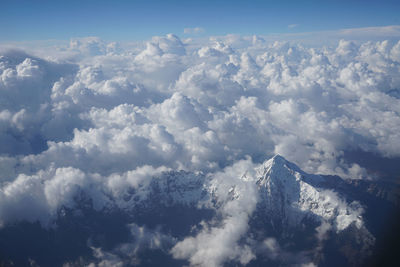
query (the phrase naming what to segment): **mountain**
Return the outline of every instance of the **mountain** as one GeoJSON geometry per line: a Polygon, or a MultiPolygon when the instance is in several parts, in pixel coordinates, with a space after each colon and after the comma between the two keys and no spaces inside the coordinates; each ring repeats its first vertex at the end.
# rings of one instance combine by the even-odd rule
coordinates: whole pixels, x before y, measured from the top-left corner
{"type": "MultiPolygon", "coordinates": [[[[280,244],[286,248],[286,253],[281,253],[286,258],[279,258],[276,264],[295,264],[299,257],[307,257],[315,264],[323,266],[335,266],[342,262],[348,265],[360,265],[370,254],[376,238],[367,229],[364,215],[364,206],[357,200],[349,200],[343,192],[339,192],[331,187],[327,187],[327,178],[322,176],[307,174],[294,164],[277,155],[263,164],[258,168],[257,183],[260,196],[258,207],[251,221],[255,232],[263,234],[260,236],[273,236],[280,244]],[[335,257],[328,257],[327,254],[335,254],[335,257]],[[328,242],[334,240],[334,247],[328,242]],[[349,249],[352,253],[346,253],[349,249]]],[[[343,183],[341,179],[338,183],[343,183]]]]}
{"type": "Polygon", "coordinates": [[[265,207],[267,213],[280,221],[280,226],[294,226],[299,224],[304,218],[308,217],[322,221],[332,222],[336,231],[341,231],[346,228],[351,224],[355,224],[357,228],[361,228],[363,224],[362,214],[362,206],[357,202],[348,203],[335,192],[327,189],[322,186],[324,179],[319,176],[306,174],[295,165],[287,161],[282,156],[276,156],[264,163],[258,171],[257,183],[261,197],[260,205],[265,207]]]}
{"type": "Polygon", "coordinates": [[[186,265],[213,266],[285,266],[298,265],[335,266],[342,264],[349,266],[360,266],[369,262],[378,262],[383,256],[381,247],[385,244],[384,220],[398,208],[391,198],[386,198],[383,189],[379,189],[379,183],[368,181],[346,181],[339,177],[308,174],[281,156],[277,155],[262,164],[240,173],[233,167],[218,173],[208,174],[179,171],[170,171],[154,177],[143,186],[129,189],[123,196],[112,198],[112,204],[101,210],[94,209],[90,196],[83,191],[75,198],[76,208],[61,207],[55,220],[54,227],[46,228],[39,223],[25,222],[16,222],[5,225],[0,229],[0,266],[79,266],[95,263],[101,266],[115,265],[120,266],[181,266],[186,265]]]}

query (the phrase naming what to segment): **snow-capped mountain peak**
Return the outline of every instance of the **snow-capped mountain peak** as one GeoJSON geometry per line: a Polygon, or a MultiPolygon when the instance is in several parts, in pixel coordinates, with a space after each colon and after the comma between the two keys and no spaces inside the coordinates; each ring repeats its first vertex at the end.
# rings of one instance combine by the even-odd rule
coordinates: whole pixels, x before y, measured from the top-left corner
{"type": "Polygon", "coordinates": [[[308,174],[304,172],[296,165],[288,161],[283,157],[279,155],[275,155],[274,157],[264,162],[257,170],[257,183],[260,193],[260,205],[270,213],[274,214],[274,217],[278,218],[289,225],[295,225],[302,221],[305,217],[311,217],[318,220],[332,222],[336,230],[340,231],[346,228],[354,222],[358,229],[363,226],[363,221],[362,216],[363,210],[361,206],[358,202],[347,203],[345,199],[338,193],[318,186],[318,183],[309,183],[312,181],[323,180],[321,176],[308,174]]]}

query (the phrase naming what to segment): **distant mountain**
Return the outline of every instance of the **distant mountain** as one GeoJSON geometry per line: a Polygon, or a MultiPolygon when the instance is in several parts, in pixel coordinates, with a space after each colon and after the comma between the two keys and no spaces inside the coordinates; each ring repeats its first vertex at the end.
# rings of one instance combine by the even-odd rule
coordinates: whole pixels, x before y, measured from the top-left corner
{"type": "Polygon", "coordinates": [[[294,164],[277,155],[252,170],[237,174],[235,178],[180,171],[166,172],[152,180],[145,186],[130,190],[128,194],[113,200],[114,204],[100,211],[93,210],[91,199],[83,192],[76,196],[76,209],[63,207],[59,211],[53,228],[43,228],[39,223],[17,222],[3,226],[0,231],[0,266],[79,266],[91,263],[120,266],[172,266],[195,265],[195,258],[182,252],[185,242],[196,240],[215,230],[222,231],[232,223],[232,234],[238,237],[231,242],[236,242],[238,247],[251,250],[248,259],[235,255],[214,264],[226,266],[288,266],[300,264],[313,264],[319,266],[359,266],[380,261],[383,256],[380,247],[385,246],[385,222],[393,210],[398,211],[394,192],[374,181],[346,181],[336,176],[326,176],[307,174],[294,164]],[[246,226],[236,228],[237,224],[246,226]]]}

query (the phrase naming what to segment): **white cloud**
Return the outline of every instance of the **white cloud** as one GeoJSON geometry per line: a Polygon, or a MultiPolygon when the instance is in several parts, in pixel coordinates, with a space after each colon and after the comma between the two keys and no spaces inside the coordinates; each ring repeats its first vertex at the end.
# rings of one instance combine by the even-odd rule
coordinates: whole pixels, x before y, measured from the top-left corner
{"type": "Polygon", "coordinates": [[[201,27],[195,27],[193,28],[184,28],[184,34],[200,34],[205,32],[205,29],[201,27]]]}
{"type": "MultiPolygon", "coordinates": [[[[172,254],[177,258],[188,259],[193,265],[218,266],[229,260],[239,261],[244,264],[254,259],[256,253],[251,244],[242,240],[248,228],[248,219],[257,202],[252,184],[240,175],[254,168],[253,161],[244,159],[249,155],[257,164],[277,152],[309,172],[340,175],[345,178],[366,178],[369,174],[365,166],[343,160],[346,150],[362,151],[392,158],[400,158],[400,97],[400,41],[392,39],[384,41],[378,33],[379,28],[353,30],[358,37],[372,32],[379,41],[361,42],[338,39],[332,47],[306,46],[300,43],[276,42],[270,43],[261,38],[231,35],[184,43],[175,35],[156,37],[147,42],[122,46],[92,37],[74,40],[62,50],[51,52],[46,60],[17,51],[3,52],[0,59],[0,224],[22,220],[50,223],[60,207],[74,208],[76,195],[82,192],[95,200],[93,206],[99,210],[112,204],[125,209],[132,203],[124,199],[131,190],[139,190],[141,197],[145,198],[150,180],[168,170],[184,170],[205,174],[217,191],[213,192],[220,205],[221,224],[206,221],[195,235],[184,238],[173,247],[172,254]],[[227,201],[238,192],[245,192],[249,197],[227,201]]],[[[363,211],[355,204],[351,211],[332,194],[325,192],[328,198],[337,202],[340,218],[335,229],[345,229],[363,211]]],[[[272,237],[263,243],[272,260],[281,249],[272,237]]],[[[383,33],[397,37],[397,27],[387,27],[383,33]]],[[[100,251],[98,259],[120,260],[100,251]]],[[[318,231],[321,241],[327,227],[321,226],[318,231]]],[[[350,34],[348,30],[338,33],[341,37],[350,34]]]]}
{"type": "Polygon", "coordinates": [[[251,170],[255,169],[250,159],[239,162],[221,172],[215,174],[211,182],[211,190],[215,189],[215,194],[217,201],[221,203],[221,207],[219,211],[224,220],[217,226],[211,226],[204,224],[202,230],[194,237],[188,237],[176,244],[171,251],[174,257],[180,259],[189,259],[192,266],[221,266],[228,260],[238,260],[243,266],[255,258],[255,254],[248,245],[242,245],[238,244],[239,239],[247,232],[249,217],[255,209],[257,201],[256,187],[253,181],[255,173],[251,170]],[[242,177],[238,174],[246,173],[246,177],[242,177]]]}
{"type": "MultiPolygon", "coordinates": [[[[71,48],[91,57],[85,57],[75,65],[57,64],[15,52],[6,54],[1,59],[1,128],[2,153],[31,154],[45,149],[45,142],[50,141],[48,151],[23,159],[38,163],[37,170],[45,168],[50,156],[57,166],[86,168],[101,173],[101,167],[92,165],[96,162],[128,171],[127,161],[132,162],[131,169],[143,165],[210,169],[230,163],[247,155],[260,159],[278,152],[310,171],[345,175],[348,166],[339,161],[344,149],[348,147],[392,157],[398,156],[396,122],[399,99],[387,93],[397,89],[400,83],[398,76],[400,66],[397,57],[398,43],[383,41],[360,44],[342,40],[332,49],[309,48],[285,43],[259,43],[235,49],[220,41],[191,46],[185,45],[174,35],[155,37],[143,47],[139,45],[131,50],[121,50],[118,55],[106,52],[107,43],[95,38],[72,40],[71,48]],[[101,51],[93,55],[91,48],[101,51]],[[41,149],[36,149],[38,142],[42,142],[41,149]],[[94,154],[100,157],[93,161],[94,154]]],[[[235,40],[227,36],[227,43],[235,44],[235,40]]]]}

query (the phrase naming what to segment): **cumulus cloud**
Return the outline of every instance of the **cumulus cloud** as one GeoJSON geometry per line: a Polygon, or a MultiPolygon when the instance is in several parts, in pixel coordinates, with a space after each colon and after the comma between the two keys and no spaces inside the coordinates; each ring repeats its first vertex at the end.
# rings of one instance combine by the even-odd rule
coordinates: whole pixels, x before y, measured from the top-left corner
{"type": "Polygon", "coordinates": [[[251,249],[247,246],[238,246],[236,243],[241,234],[245,232],[246,223],[242,224],[237,224],[236,219],[231,218],[224,221],[220,228],[214,228],[208,229],[208,228],[195,237],[189,237],[176,245],[172,250],[174,257],[181,259],[189,258],[192,266],[222,266],[222,263],[228,260],[238,260],[243,265],[245,265],[251,261],[255,256],[251,251],[251,249]]]}
{"type": "MultiPolygon", "coordinates": [[[[93,209],[98,210],[113,207],[125,209],[131,204],[129,196],[133,191],[145,199],[152,179],[170,170],[182,170],[207,176],[218,206],[219,222],[207,221],[196,225],[194,234],[184,238],[171,247],[171,253],[175,258],[186,259],[193,265],[218,266],[230,260],[245,264],[255,259],[257,253],[244,235],[248,229],[248,219],[257,202],[254,183],[249,182],[255,165],[278,153],[308,172],[338,175],[344,178],[361,179],[371,176],[367,167],[345,159],[346,151],[360,151],[388,158],[400,158],[400,77],[400,40],[358,42],[339,40],[332,47],[305,46],[300,43],[268,42],[257,36],[249,38],[232,35],[184,43],[174,34],[151,38],[148,42],[124,46],[106,42],[94,37],[75,39],[66,47],[50,54],[46,59],[29,55],[20,51],[1,52],[0,62],[0,221],[2,225],[19,220],[38,221],[49,226],[61,207],[74,209],[77,195],[84,194],[93,199],[93,209]],[[235,198],[245,191],[248,198],[235,198]]],[[[334,193],[324,191],[319,193],[327,202],[336,202],[340,219],[332,229],[342,230],[355,223],[362,210],[355,202],[350,210],[334,193]]],[[[281,249],[271,236],[261,241],[272,261],[281,249]]],[[[120,259],[99,250],[96,255],[106,262],[120,259]]],[[[323,224],[318,229],[318,239],[322,240],[329,227],[323,224]]],[[[185,33],[199,33],[201,28],[185,29],[185,33]]],[[[396,31],[396,27],[387,30],[396,31]]]]}
{"type": "Polygon", "coordinates": [[[189,259],[192,266],[222,266],[223,263],[229,260],[236,260],[245,265],[255,258],[255,256],[249,245],[238,243],[248,229],[248,223],[249,217],[255,209],[258,197],[253,179],[255,174],[253,165],[250,159],[236,162],[232,167],[227,167],[224,171],[216,173],[211,181],[211,189],[214,196],[221,206],[219,209],[220,215],[224,219],[216,225],[208,225],[203,222],[203,229],[194,237],[188,237],[176,244],[171,251],[174,257],[180,259],[189,259]],[[245,172],[245,176],[237,175],[245,172]]]}
{"type": "Polygon", "coordinates": [[[309,171],[357,178],[365,177],[366,171],[357,164],[343,162],[342,157],[345,150],[359,150],[380,154],[386,157],[398,157],[398,99],[396,95],[400,82],[398,75],[400,62],[398,58],[399,43],[389,41],[369,42],[358,44],[342,40],[333,48],[306,48],[298,44],[280,43],[249,42],[246,47],[238,48],[232,36],[191,46],[183,44],[177,36],[171,34],[164,37],[155,37],[145,45],[113,53],[107,51],[107,46],[116,46],[94,38],[71,40],[70,49],[89,56],[74,64],[54,63],[19,52],[8,52],[1,57],[1,81],[0,142],[3,155],[27,155],[14,159],[23,173],[27,164],[35,171],[47,168],[49,162],[61,167],[70,166],[107,175],[115,171],[126,171],[144,165],[203,170],[216,170],[248,155],[260,161],[275,153],[281,154],[309,171]]]}

